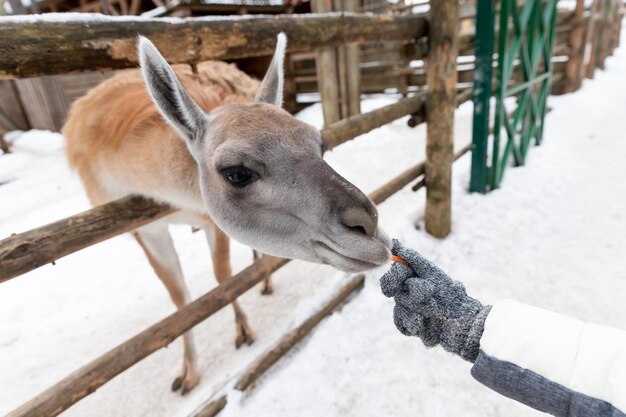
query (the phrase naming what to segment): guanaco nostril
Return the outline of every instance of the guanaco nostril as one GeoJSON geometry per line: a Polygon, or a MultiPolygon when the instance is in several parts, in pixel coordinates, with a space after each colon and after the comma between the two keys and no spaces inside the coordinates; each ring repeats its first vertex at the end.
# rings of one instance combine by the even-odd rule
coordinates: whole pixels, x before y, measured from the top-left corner
{"type": "Polygon", "coordinates": [[[352,208],[352,207],[344,210],[341,214],[341,223],[354,232],[368,236],[372,236],[375,234],[377,227],[377,215],[373,216],[365,210],[361,208],[352,208]]]}

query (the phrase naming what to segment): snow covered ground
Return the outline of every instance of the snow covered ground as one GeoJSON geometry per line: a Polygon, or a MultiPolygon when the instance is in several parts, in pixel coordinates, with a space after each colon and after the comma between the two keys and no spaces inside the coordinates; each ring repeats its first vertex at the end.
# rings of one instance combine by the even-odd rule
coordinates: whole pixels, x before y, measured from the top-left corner
{"type": "MultiPolygon", "coordinates": [[[[502,189],[485,196],[467,193],[469,157],[462,158],[454,167],[454,231],[447,240],[435,240],[413,226],[423,215],[424,194],[406,189],[379,206],[381,223],[389,233],[425,254],[450,274],[466,283],[469,293],[488,303],[507,297],[566,313],[589,321],[626,328],[626,167],[626,117],[626,47],[607,61],[607,72],[600,72],[576,94],[551,98],[544,145],[530,150],[527,167],[508,170],[502,189]]],[[[249,394],[242,397],[232,394],[224,416],[267,416],[534,416],[538,413],[495,394],[471,379],[469,364],[439,349],[426,350],[417,339],[404,337],[392,326],[392,302],[381,296],[377,281],[385,268],[369,273],[365,288],[351,303],[322,323],[316,331],[266,375],[249,394]]],[[[133,239],[122,235],[0,285],[0,415],[5,414],[72,371],[172,312],[174,307],[133,239]]],[[[255,345],[235,351],[233,316],[228,308],[195,328],[202,378],[201,384],[184,398],[168,389],[180,366],[183,345],[179,340],[139,363],[66,412],[66,416],[185,416],[215,391],[228,389],[234,376],[347,277],[328,267],[293,261],[275,275],[275,294],[266,298],[254,289],[241,298],[257,337],[255,345]]],[[[76,177],[65,165],[61,135],[31,130],[15,140],[14,153],[0,158],[0,237],[23,231],[90,207],[76,177]]],[[[326,157],[341,174],[368,192],[424,157],[425,128],[409,129],[402,119],[341,146],[326,157]]],[[[216,285],[210,269],[210,259],[204,238],[183,226],[172,229],[192,294],[195,298],[216,285]]],[[[456,128],[457,146],[465,145],[471,138],[471,105],[459,109],[456,128]]],[[[233,262],[236,272],[252,261],[249,249],[234,243],[233,262]]],[[[320,107],[313,106],[299,117],[320,126],[320,107]]],[[[365,111],[389,103],[388,98],[365,101],[365,111]]]]}

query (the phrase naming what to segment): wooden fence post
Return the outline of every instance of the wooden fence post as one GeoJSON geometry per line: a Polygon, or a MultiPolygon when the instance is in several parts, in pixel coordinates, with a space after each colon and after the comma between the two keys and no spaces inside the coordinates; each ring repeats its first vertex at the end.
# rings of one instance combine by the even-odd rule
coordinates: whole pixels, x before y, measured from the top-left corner
{"type": "MultiPolygon", "coordinates": [[[[347,46],[342,45],[334,49],[337,63],[336,76],[338,81],[339,91],[339,101],[338,105],[340,109],[340,120],[349,116],[349,110],[348,106],[349,102],[347,77],[348,79],[347,67],[347,46]]],[[[346,11],[346,6],[345,1],[341,1],[333,0],[333,11],[340,12],[346,11]]]]}
{"type": "Polygon", "coordinates": [[[615,29],[616,33],[615,34],[615,48],[619,48],[620,43],[622,36],[622,20],[624,16],[624,11],[626,8],[626,4],[622,5],[623,4],[618,4],[617,11],[617,24],[616,22],[617,27],[615,29]]]}
{"type": "Polygon", "coordinates": [[[0,123],[0,151],[1,151],[0,155],[10,153],[10,149],[8,143],[5,141],[4,136],[6,134],[6,130],[0,123]]]}
{"type": "Polygon", "coordinates": [[[613,53],[617,46],[618,42],[619,31],[620,21],[621,6],[620,1],[612,1],[611,17],[610,42],[610,46],[609,55],[613,55],[613,53]]]}
{"type": "MultiPolygon", "coordinates": [[[[329,47],[319,48],[316,52],[316,70],[319,90],[323,109],[324,121],[326,126],[341,120],[341,111],[339,99],[339,85],[337,75],[337,60],[335,48],[329,47]]],[[[333,12],[332,0],[312,0],[311,5],[313,13],[333,12]]]]}
{"type": "Polygon", "coordinates": [[[622,6],[620,5],[618,8],[618,14],[617,21],[616,26],[617,24],[616,33],[616,42],[615,47],[618,48],[620,47],[621,37],[621,32],[622,24],[623,14],[622,10],[626,5],[622,6]]]}
{"type": "Polygon", "coordinates": [[[451,229],[451,180],[453,156],[454,118],[456,95],[458,40],[458,21],[459,9],[458,0],[438,0],[430,3],[429,46],[426,68],[428,95],[426,106],[427,134],[426,165],[426,180],[427,192],[425,214],[425,223],[427,232],[436,237],[442,238],[448,235],[451,229]]]}
{"type": "MultiPolygon", "coordinates": [[[[349,44],[344,47],[346,58],[346,75],[345,82],[347,86],[345,100],[347,100],[347,114],[344,114],[344,118],[357,115],[361,113],[360,100],[361,85],[360,62],[360,46],[357,44],[349,44]]],[[[343,11],[354,12],[359,12],[359,2],[356,0],[343,0],[343,11]]]]}
{"type": "Polygon", "coordinates": [[[10,4],[13,11],[13,14],[26,14],[29,12],[28,11],[21,1],[17,0],[9,0],[8,3],[10,4]]]}
{"type": "Polygon", "coordinates": [[[598,36],[596,40],[597,44],[597,51],[595,56],[597,68],[604,70],[605,68],[605,62],[607,42],[608,11],[606,7],[606,2],[601,0],[601,10],[600,23],[599,27],[598,36]]]}
{"type": "MultiPolygon", "coordinates": [[[[348,117],[360,114],[360,69],[359,65],[360,55],[360,47],[356,44],[349,44],[331,48],[319,48],[316,57],[316,68],[318,84],[323,109],[325,125],[331,124],[348,117]]],[[[340,12],[358,12],[358,5],[356,0],[313,0],[311,3],[312,9],[315,13],[335,11],[340,12]]]]}
{"type": "Polygon", "coordinates": [[[566,77],[566,81],[563,92],[566,93],[577,91],[581,87],[582,79],[581,69],[583,62],[585,49],[584,38],[584,25],[583,16],[585,8],[584,0],[577,0],[576,7],[574,13],[575,18],[573,27],[570,33],[569,42],[570,51],[565,73],[566,77]]]}
{"type": "Polygon", "coordinates": [[[599,9],[601,0],[594,0],[594,1],[591,7],[591,11],[590,22],[588,28],[588,37],[587,50],[585,53],[585,78],[593,79],[596,66],[597,36],[599,23],[599,15],[600,11],[599,9]]]}

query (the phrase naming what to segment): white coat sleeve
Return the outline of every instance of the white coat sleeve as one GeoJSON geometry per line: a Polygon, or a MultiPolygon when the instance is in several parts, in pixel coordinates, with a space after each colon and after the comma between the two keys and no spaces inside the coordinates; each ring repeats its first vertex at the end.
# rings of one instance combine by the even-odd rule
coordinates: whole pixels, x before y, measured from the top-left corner
{"type": "Polygon", "coordinates": [[[539,410],[561,417],[626,417],[626,332],[608,327],[590,324],[559,314],[513,301],[504,300],[494,304],[485,322],[484,331],[480,341],[480,351],[472,370],[474,378],[495,391],[539,410]]]}

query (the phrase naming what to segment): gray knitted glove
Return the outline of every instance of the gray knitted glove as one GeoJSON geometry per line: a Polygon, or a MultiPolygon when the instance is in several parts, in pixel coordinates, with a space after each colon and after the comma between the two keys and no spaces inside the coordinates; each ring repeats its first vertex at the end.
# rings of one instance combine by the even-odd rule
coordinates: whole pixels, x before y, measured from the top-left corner
{"type": "Polygon", "coordinates": [[[468,296],[462,283],[453,280],[442,271],[415,251],[403,247],[398,240],[394,239],[392,253],[407,261],[408,265],[396,262],[380,281],[382,291],[385,296],[394,298],[396,304],[394,308],[394,323],[403,335],[420,337],[426,346],[431,347],[439,344],[446,350],[456,354],[473,363],[479,352],[479,344],[484,328],[484,323],[491,307],[482,305],[479,301],[468,296]]]}

